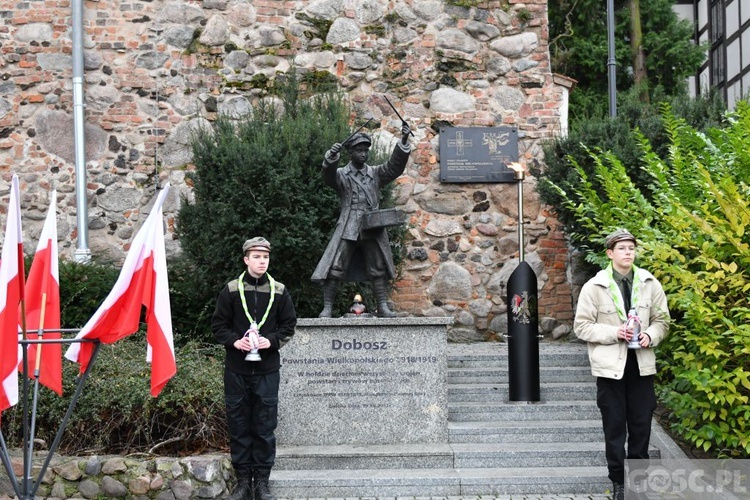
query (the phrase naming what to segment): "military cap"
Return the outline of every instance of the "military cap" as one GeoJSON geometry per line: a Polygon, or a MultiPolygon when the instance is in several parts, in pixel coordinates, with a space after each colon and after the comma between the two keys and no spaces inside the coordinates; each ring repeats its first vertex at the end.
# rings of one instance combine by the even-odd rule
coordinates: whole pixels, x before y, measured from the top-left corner
{"type": "Polygon", "coordinates": [[[261,237],[255,237],[245,241],[242,247],[243,251],[243,255],[252,250],[259,250],[263,251],[270,252],[271,246],[269,242],[265,238],[261,237]]]}
{"type": "Polygon", "coordinates": [[[367,143],[367,145],[371,147],[372,141],[369,135],[363,132],[358,132],[351,137],[344,145],[347,149],[351,149],[355,146],[362,143],[367,143]]]}
{"type": "Polygon", "coordinates": [[[612,249],[617,242],[624,241],[633,241],[633,243],[637,243],[636,239],[630,232],[623,228],[618,228],[606,237],[605,244],[607,249],[612,249]]]}

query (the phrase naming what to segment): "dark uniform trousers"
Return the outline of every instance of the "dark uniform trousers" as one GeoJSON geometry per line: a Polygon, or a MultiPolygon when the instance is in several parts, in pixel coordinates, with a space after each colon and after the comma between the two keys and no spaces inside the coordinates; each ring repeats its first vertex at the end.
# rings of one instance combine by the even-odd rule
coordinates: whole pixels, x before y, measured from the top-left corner
{"type": "Polygon", "coordinates": [[[601,412],[605,439],[605,448],[610,480],[615,483],[624,484],[624,465],[626,457],[625,444],[627,438],[627,459],[648,459],[652,415],[656,405],[653,375],[640,376],[635,350],[629,349],[623,378],[620,380],[597,377],[597,404],[601,412]]]}
{"type": "Polygon", "coordinates": [[[363,238],[357,241],[342,240],[337,248],[331,269],[328,277],[342,281],[346,280],[346,274],[352,258],[358,247],[364,257],[364,272],[368,280],[382,279],[386,277],[386,265],[381,251],[376,240],[368,238],[363,238]]]}
{"type": "Polygon", "coordinates": [[[225,369],[224,376],[227,423],[230,436],[230,451],[233,467],[238,473],[248,473],[252,469],[271,469],[275,463],[276,446],[275,431],[278,421],[278,395],[280,376],[279,371],[266,374],[252,375],[238,374],[225,369]]]}

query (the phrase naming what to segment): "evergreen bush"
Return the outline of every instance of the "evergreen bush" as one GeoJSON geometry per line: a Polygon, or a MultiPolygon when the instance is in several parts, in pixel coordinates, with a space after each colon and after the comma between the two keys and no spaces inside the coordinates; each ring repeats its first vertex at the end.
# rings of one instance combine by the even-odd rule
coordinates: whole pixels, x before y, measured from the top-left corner
{"type": "MultiPolygon", "coordinates": [[[[149,453],[172,456],[207,451],[223,450],[229,440],[225,425],[223,390],[223,349],[219,346],[206,346],[191,342],[176,350],[178,371],[156,399],[150,395],[150,366],[145,362],[146,346],[145,333],[139,333],[113,344],[101,346],[64,433],[57,452],[64,455],[149,453]]],[[[79,365],[64,361],[63,396],[59,396],[43,386],[39,386],[35,437],[51,445],[74,393],[79,365]]],[[[23,433],[23,403],[3,412],[3,434],[10,448],[21,446],[23,433]]]]}
{"type": "MultiPolygon", "coordinates": [[[[608,63],[610,59],[608,39],[607,6],[603,0],[549,0],[548,7],[550,57],[553,72],[565,75],[577,80],[577,85],[571,94],[571,122],[574,126],[588,120],[606,116],[608,109],[608,63]]],[[[659,87],[671,96],[684,91],[687,78],[697,72],[706,57],[707,46],[694,44],[694,26],[688,21],[680,18],[673,8],[674,0],[640,0],[642,47],[645,58],[646,90],[652,92],[659,87]]],[[[641,91],[633,88],[637,83],[632,70],[633,60],[633,48],[630,42],[636,34],[632,32],[630,2],[618,1],[614,3],[615,37],[616,89],[641,91]]],[[[651,102],[658,102],[659,98],[652,95],[651,102]]]]}
{"type": "MultiPolygon", "coordinates": [[[[114,265],[94,262],[82,263],[71,261],[60,260],[58,267],[59,271],[61,310],[61,325],[66,328],[82,328],[108,295],[117,279],[120,270],[114,265]]],[[[29,268],[31,263],[31,257],[27,263],[29,268]]]]}
{"type": "Polygon", "coordinates": [[[639,238],[638,261],[660,280],[668,297],[673,320],[669,337],[657,348],[660,365],[658,384],[661,398],[670,411],[672,429],[695,447],[718,456],[741,457],[750,453],[750,273],[750,203],[750,157],[745,146],[750,138],[750,104],[741,101],[734,113],[728,114],[725,128],[712,128],[702,133],[682,119],[677,119],[667,104],[662,107],[669,154],[661,157],[643,134],[639,134],[641,171],[651,180],[647,190],[638,186],[631,173],[615,154],[588,151],[592,169],[583,168],[575,159],[570,159],[577,179],[568,191],[546,179],[547,188],[555,191],[578,224],[568,234],[586,250],[588,261],[603,264],[604,235],[617,227],[626,227],[639,238]]]}
{"type": "MultiPolygon", "coordinates": [[[[588,230],[580,224],[574,211],[568,209],[556,189],[551,188],[552,184],[572,193],[577,187],[580,177],[571,166],[571,159],[575,160],[576,167],[584,170],[595,191],[602,193],[603,189],[594,173],[595,163],[589,151],[608,151],[614,154],[643,195],[650,199],[652,195],[650,178],[641,168],[640,146],[636,130],[646,138],[659,156],[666,157],[670,144],[659,106],[644,104],[639,101],[635,92],[626,92],[619,95],[618,116],[611,118],[606,116],[592,117],[571,127],[569,134],[564,137],[558,137],[544,144],[544,165],[530,165],[530,172],[539,179],[544,179],[550,182],[539,182],[537,189],[543,202],[556,208],[556,215],[565,226],[570,234],[579,234],[581,241],[588,241],[597,233],[588,230]]],[[[701,131],[718,126],[722,123],[726,108],[716,92],[694,98],[681,94],[670,98],[656,92],[654,102],[667,103],[676,117],[685,119],[687,124],[701,131]]]]}
{"type": "MultiPolygon", "coordinates": [[[[150,367],[146,361],[146,343],[144,330],[114,344],[102,346],[60,442],[59,453],[71,455],[86,453],[152,453],[171,456],[224,448],[228,440],[225,424],[223,394],[223,348],[216,345],[205,345],[189,340],[194,331],[179,331],[177,325],[188,327],[193,319],[206,311],[181,310],[183,305],[193,303],[192,292],[195,283],[182,258],[168,264],[178,371],[156,399],[150,396],[150,367]]],[[[61,260],[59,265],[62,328],[81,329],[111,291],[121,270],[112,263],[91,262],[85,263],[61,260]]],[[[35,437],[51,446],[75,390],[79,365],[63,360],[63,397],[40,385],[38,395],[35,437]]],[[[2,413],[3,435],[10,447],[19,447],[23,439],[23,396],[18,404],[2,413]]],[[[30,380],[28,401],[31,405],[34,386],[30,380]]],[[[64,333],[65,338],[73,337],[76,333],[64,333]]],[[[27,269],[32,264],[30,256],[26,261],[27,269]]]]}

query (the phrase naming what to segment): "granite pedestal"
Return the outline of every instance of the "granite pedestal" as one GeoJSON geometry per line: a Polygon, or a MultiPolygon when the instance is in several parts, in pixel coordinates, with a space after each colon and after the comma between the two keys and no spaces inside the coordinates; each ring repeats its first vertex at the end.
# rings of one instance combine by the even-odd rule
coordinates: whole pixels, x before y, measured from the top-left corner
{"type": "Polygon", "coordinates": [[[294,339],[281,350],[282,364],[279,398],[279,424],[276,434],[279,446],[404,444],[411,443],[445,443],[448,437],[447,423],[446,362],[447,330],[453,318],[358,318],[299,319],[294,339]]]}

